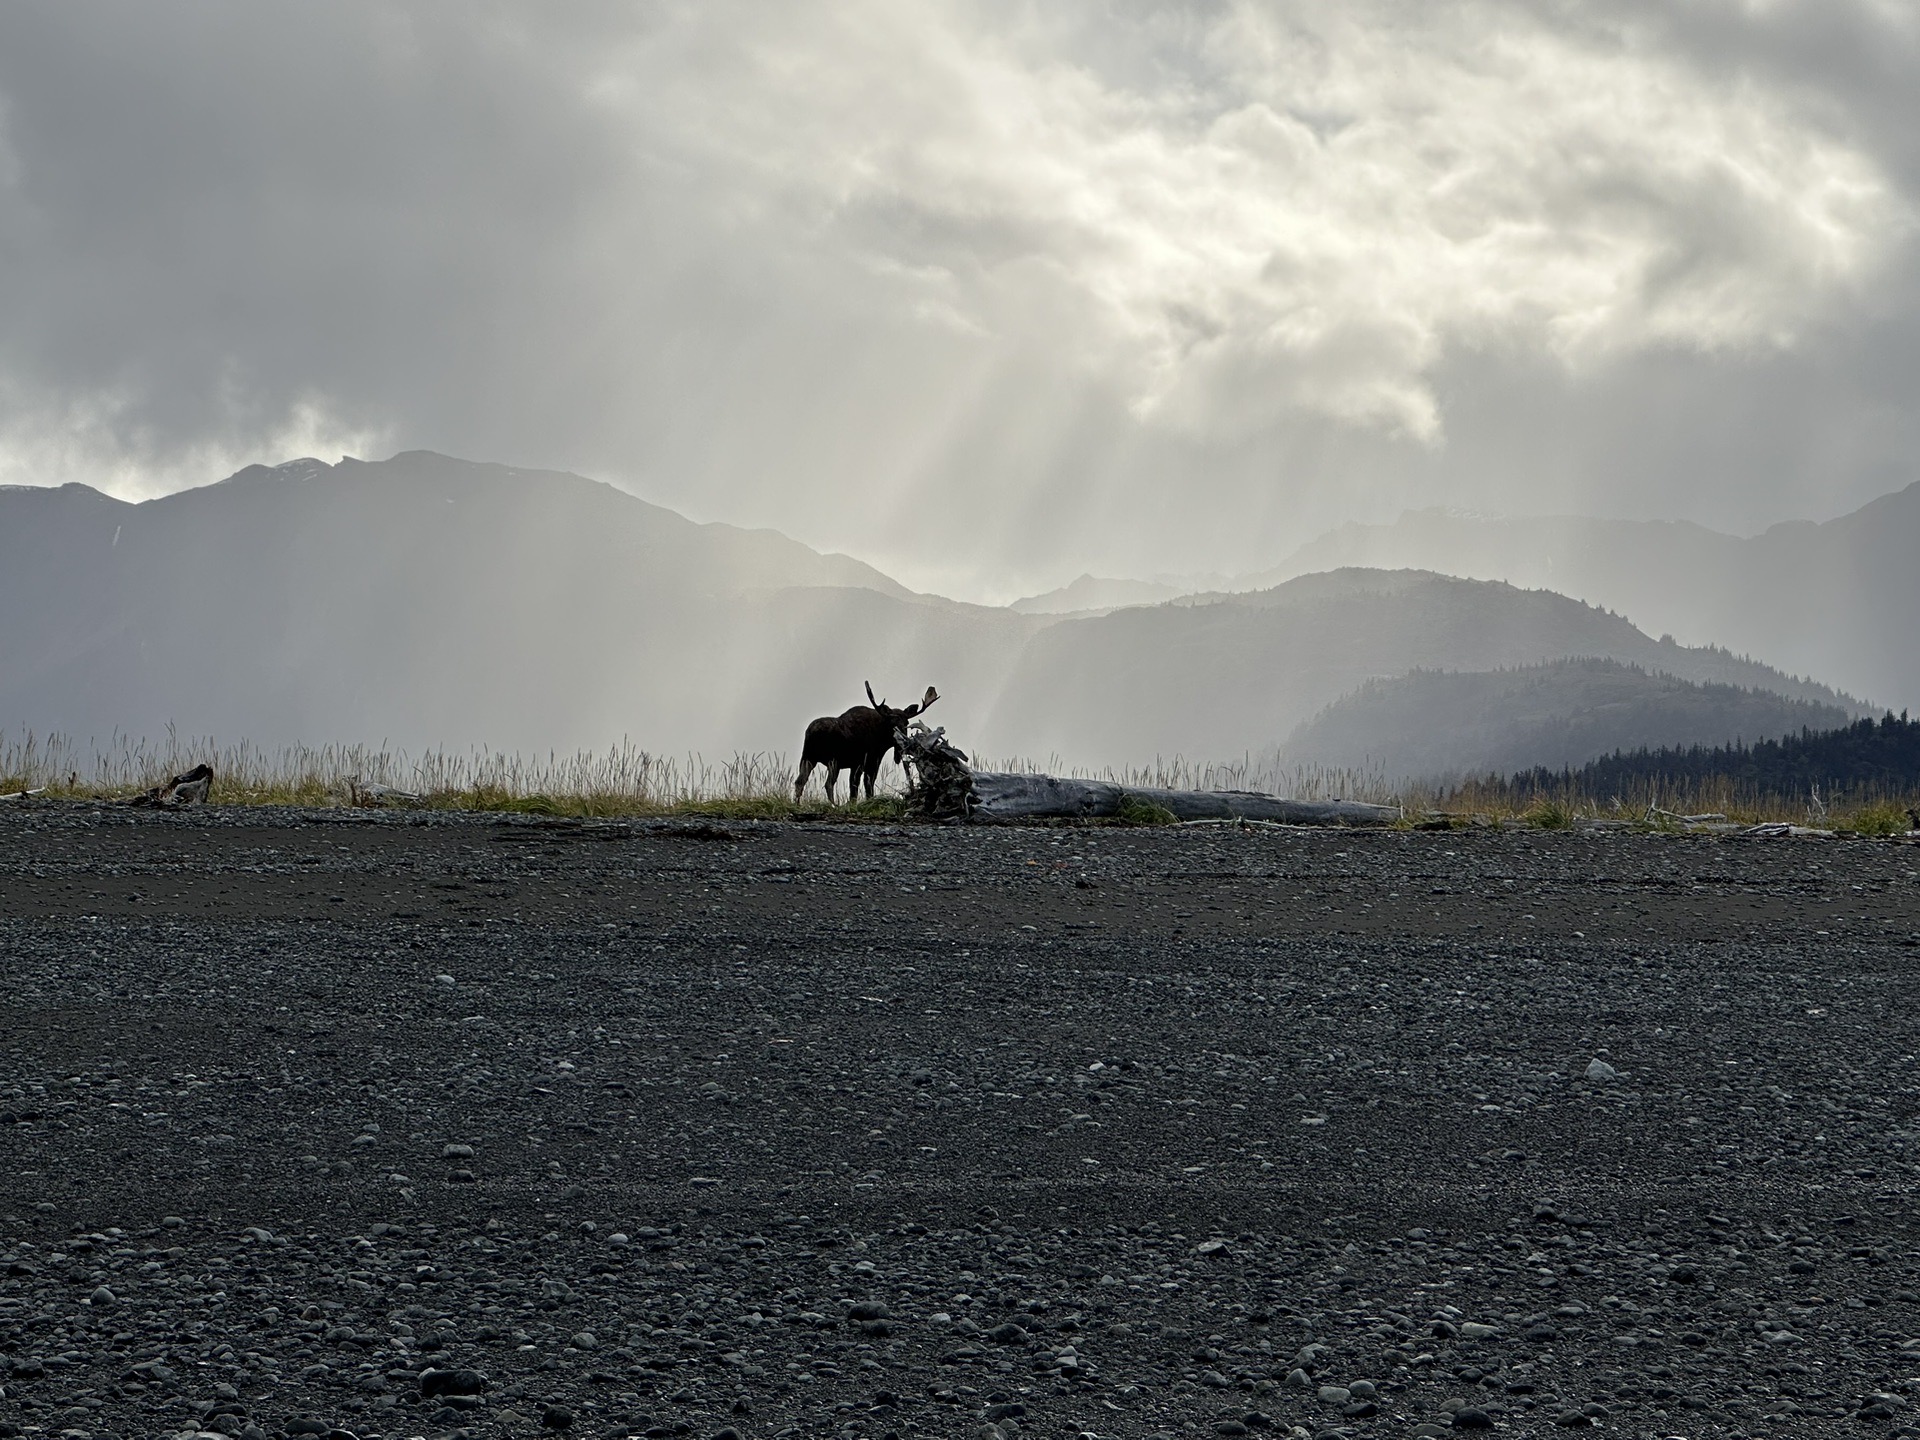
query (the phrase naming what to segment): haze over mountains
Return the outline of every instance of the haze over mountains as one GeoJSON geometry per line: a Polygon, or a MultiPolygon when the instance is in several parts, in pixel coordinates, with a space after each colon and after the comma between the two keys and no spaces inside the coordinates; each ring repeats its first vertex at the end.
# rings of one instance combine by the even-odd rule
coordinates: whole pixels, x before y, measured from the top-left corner
{"type": "Polygon", "coordinates": [[[1016,648],[1033,621],[912,595],[880,572],[843,556],[824,556],[772,532],[700,524],[580,476],[471,464],[416,451],[383,463],[301,461],[244,470],[222,483],[131,506],[79,486],[0,493],[0,604],[21,621],[0,633],[0,710],[8,723],[92,734],[180,729],[271,743],[355,736],[406,746],[601,747],[627,734],[648,747],[719,752],[785,743],[796,713],[853,704],[866,672],[904,671],[916,654],[942,654],[962,696],[979,688],[961,660],[990,637],[1016,648]],[[958,622],[968,643],[947,639],[958,622]]]}
{"type": "Polygon", "coordinates": [[[1765,689],[1797,699],[1844,708],[1852,703],[1828,690],[1721,651],[1655,641],[1618,616],[1557,594],[1421,572],[1345,569],[1299,578],[1265,592],[1207,596],[1061,621],[1030,639],[987,725],[992,736],[1014,736],[1035,756],[1083,754],[1229,756],[1264,750],[1328,704],[1371,679],[1425,668],[1485,672],[1572,656],[1600,657],[1693,681],[1765,689]]]}
{"type": "Polygon", "coordinates": [[[1484,672],[1420,670],[1394,678],[1368,681],[1295,729],[1275,758],[1274,769],[1311,765],[1379,773],[1386,777],[1440,780],[1533,768],[1564,769],[1613,752],[1695,745],[1715,746],[1838,728],[1856,717],[1847,707],[1737,685],[1692,681],[1611,659],[1579,658],[1484,672]]]}
{"type": "Polygon", "coordinates": [[[1684,643],[1721,645],[1794,673],[1807,674],[1895,709],[1920,708],[1920,645],[1913,642],[1912,617],[1920,611],[1920,481],[1825,523],[1798,521],[1778,524],[1751,538],[1729,536],[1684,522],[1641,522],[1562,517],[1499,519],[1428,510],[1407,513],[1391,525],[1342,527],[1307,544],[1272,570],[1238,578],[1235,588],[1263,589],[1300,575],[1337,567],[1422,568],[1552,590],[1620,611],[1651,634],[1671,633],[1684,643]]]}
{"type": "MultiPolygon", "coordinates": [[[[1657,641],[1622,617],[1564,595],[1423,571],[1342,567],[1263,588],[1081,615],[1161,581],[1104,589],[1087,581],[1018,607],[975,606],[912,592],[859,560],[818,553],[771,531],[699,524],[593,480],[410,452],[386,461],[251,466],[223,482],[133,506],[77,485],[0,493],[0,729],[153,735],[165,728],[265,744],[369,739],[412,749],[483,746],[540,751],[633,742],[658,751],[794,750],[807,718],[858,703],[863,679],[898,697],[936,683],[945,698],[930,718],[975,752],[1097,767],[1268,754],[1333,763],[1401,733],[1394,765],[1533,764],[1550,737],[1571,764],[1581,746],[1720,739],[1862,712],[1861,701],[1722,650],[1657,641]],[[1615,662],[1516,681],[1517,669],[1572,657],[1615,662]],[[1371,687],[1417,671],[1474,672],[1371,687]],[[1528,718],[1503,728],[1498,713],[1518,705],[1528,718]]],[[[1795,616],[1757,655],[1796,654],[1810,645],[1791,596],[1822,610],[1847,664],[1802,666],[1823,681],[1848,672],[1872,699],[1888,698],[1915,662],[1890,620],[1853,615],[1882,605],[1879,575],[1839,577],[1826,566],[1775,570],[1766,613],[1795,616]]],[[[1792,531],[1801,551],[1879,561],[1915,532],[1920,504],[1906,491],[1865,522],[1792,531]]],[[[1441,543],[1415,525],[1394,532],[1336,532],[1313,555],[1441,543]]],[[[1652,589],[1613,603],[1651,609],[1699,591],[1642,558],[1652,589]]],[[[1497,560],[1491,531],[1467,529],[1467,560],[1497,560]]],[[[1588,560],[1578,575],[1625,580],[1614,559],[1588,560]]],[[[1723,555],[1689,532],[1668,554],[1723,555]]],[[[1744,569],[1725,555],[1707,570],[1744,585],[1744,569]]],[[[1606,555],[1616,557],[1638,532],[1627,528],[1606,555]]]]}
{"type": "Polygon", "coordinates": [[[1083,574],[1067,585],[1041,594],[1016,599],[1008,607],[1021,614],[1067,614],[1109,610],[1126,606],[1158,603],[1208,587],[1192,583],[1180,583],[1158,580],[1113,579],[1083,574]]]}
{"type": "Polygon", "coordinates": [[[1345,567],[1416,569],[1550,590],[1618,611],[1651,634],[1671,634],[1685,644],[1716,644],[1794,673],[1812,675],[1896,709],[1920,707],[1920,647],[1909,642],[1907,616],[1920,610],[1920,481],[1827,522],[1789,521],[1745,539],[1688,522],[1610,520],[1575,516],[1497,517],[1434,509],[1410,511],[1388,524],[1348,524],[1314,538],[1273,567],[1223,579],[1163,577],[1152,583],[1083,576],[1067,587],[1015,603],[1029,611],[1105,610],[1216,590],[1233,593],[1265,590],[1303,575],[1345,567]]]}

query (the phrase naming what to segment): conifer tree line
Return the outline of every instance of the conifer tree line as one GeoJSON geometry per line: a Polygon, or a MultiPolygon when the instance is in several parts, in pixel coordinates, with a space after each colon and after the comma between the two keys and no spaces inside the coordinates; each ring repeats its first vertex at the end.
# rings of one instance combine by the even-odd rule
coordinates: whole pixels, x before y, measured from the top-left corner
{"type": "Polygon", "coordinates": [[[1920,793],[1920,723],[1903,712],[1824,731],[1802,730],[1800,735],[1714,747],[1694,746],[1616,752],[1580,767],[1557,772],[1543,767],[1515,774],[1508,783],[1516,791],[1564,790],[1589,796],[1636,795],[1667,790],[1695,790],[1711,782],[1727,783],[1738,793],[1760,796],[1805,796],[1815,789],[1831,798],[1904,796],[1920,793]]]}

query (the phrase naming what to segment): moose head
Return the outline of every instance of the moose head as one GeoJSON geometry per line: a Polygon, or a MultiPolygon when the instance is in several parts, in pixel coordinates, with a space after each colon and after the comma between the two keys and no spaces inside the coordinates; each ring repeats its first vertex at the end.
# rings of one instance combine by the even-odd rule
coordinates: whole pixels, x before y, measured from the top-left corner
{"type": "MultiPolygon", "coordinates": [[[[869,680],[865,685],[870,707],[888,722],[888,736],[897,736],[904,732],[907,722],[922,713],[940,698],[935,687],[929,686],[920,702],[901,709],[892,708],[883,700],[876,700],[869,680]]],[[[892,743],[894,764],[901,763],[901,751],[898,743],[892,743]]]]}
{"type": "Polygon", "coordinates": [[[849,803],[857,797],[863,781],[867,797],[871,798],[879,767],[890,749],[897,764],[900,759],[898,736],[909,720],[921,714],[939,698],[936,688],[930,685],[920,702],[899,709],[875,698],[870,681],[865,686],[870,705],[851,708],[837,717],[821,717],[811,722],[806,730],[799,772],[795,782],[795,802],[799,800],[815,765],[824,765],[827,771],[826,788],[829,803],[833,802],[841,770],[850,771],[849,803]]]}

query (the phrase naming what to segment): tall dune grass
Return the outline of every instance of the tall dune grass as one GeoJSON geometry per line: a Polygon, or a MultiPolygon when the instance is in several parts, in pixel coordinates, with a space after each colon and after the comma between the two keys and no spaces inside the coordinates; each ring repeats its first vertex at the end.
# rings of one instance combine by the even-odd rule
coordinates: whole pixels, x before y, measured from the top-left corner
{"type": "Polygon", "coordinates": [[[1606,794],[1589,793],[1569,777],[1543,786],[1492,775],[1431,787],[1411,794],[1408,803],[1424,809],[1461,814],[1520,819],[1562,811],[1574,819],[1622,820],[1664,828],[1674,823],[1674,817],[1717,815],[1738,823],[1782,822],[1870,834],[1903,833],[1911,823],[1907,807],[1920,805],[1920,793],[1874,785],[1839,791],[1817,790],[1790,794],[1762,790],[1719,776],[1681,784],[1638,782],[1606,794]]]}
{"type": "MultiPolygon", "coordinates": [[[[482,810],[591,817],[694,815],[772,818],[886,819],[903,816],[901,772],[888,766],[871,802],[828,807],[817,771],[802,804],[792,802],[792,762],[780,751],[740,753],[724,760],[662,755],[625,741],[605,751],[548,752],[545,756],[486,750],[421,752],[364,744],[269,747],[185,737],[171,731],[160,741],[115,735],[103,743],[60,735],[0,734],[0,796],[35,790],[50,798],[127,799],[203,761],[216,771],[216,803],[347,806],[374,801],[448,810],[482,810]]],[[[1882,835],[1903,831],[1918,796],[1868,791],[1818,797],[1757,794],[1722,780],[1603,796],[1585,794],[1569,783],[1536,788],[1493,776],[1438,786],[1389,781],[1384,769],[1281,765],[1270,759],[1199,763],[1177,756],[1134,767],[1098,769],[1065,765],[1056,757],[978,760],[982,769],[1074,775],[1142,789],[1247,790],[1306,800],[1347,799],[1400,806],[1411,819],[1437,814],[1553,829],[1596,818],[1666,829],[1679,817],[1717,814],[1739,822],[1788,821],[1882,835]]]]}
{"type": "MultiPolygon", "coordinates": [[[[0,793],[43,788],[49,796],[127,798],[203,761],[214,766],[218,799],[234,803],[349,804],[376,786],[420,796],[423,803],[449,808],[560,809],[577,814],[642,814],[700,807],[791,807],[792,761],[782,752],[741,753],[723,761],[662,755],[625,741],[608,750],[532,755],[511,752],[430,750],[419,754],[368,744],[266,747],[181,736],[171,730],[161,742],[116,734],[104,743],[61,735],[0,735],[0,793]]],[[[1133,788],[1260,791],[1309,800],[1346,799],[1395,803],[1383,772],[1264,764],[1247,759],[1199,764],[1178,756],[1118,770],[1069,766],[1056,757],[978,762],[981,768],[1102,779],[1133,788]]],[[[889,765],[875,790],[897,798],[904,777],[889,765]]],[[[819,795],[823,774],[816,771],[808,795],[819,795]]]]}
{"type": "MultiPolygon", "coordinates": [[[[549,752],[545,756],[487,750],[411,752],[367,744],[267,747],[170,734],[161,742],[116,735],[104,744],[60,735],[0,736],[0,793],[43,789],[48,797],[126,799],[203,761],[216,770],[215,801],[246,804],[351,805],[374,799],[445,809],[479,809],[579,815],[793,812],[790,761],[780,752],[742,753],[722,761],[661,755],[625,741],[606,751],[549,752]]],[[[822,803],[800,808],[825,811],[822,803]]]]}

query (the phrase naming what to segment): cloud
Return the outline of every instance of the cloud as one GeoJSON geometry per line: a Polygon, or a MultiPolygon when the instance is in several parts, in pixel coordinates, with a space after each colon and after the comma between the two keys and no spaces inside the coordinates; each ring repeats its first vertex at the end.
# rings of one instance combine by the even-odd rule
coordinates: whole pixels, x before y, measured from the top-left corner
{"type": "Polygon", "coordinates": [[[103,390],[22,395],[16,387],[0,394],[0,485],[43,484],[75,477],[124,499],[141,500],[208,483],[268,456],[381,455],[393,447],[386,432],[347,423],[322,401],[311,397],[292,400],[276,416],[258,413],[251,398],[229,389],[223,422],[206,426],[194,435],[161,437],[128,414],[139,407],[134,395],[103,390]]]}
{"type": "Polygon", "coordinates": [[[1184,37],[1181,73],[1115,78],[1081,60],[1083,34],[1000,20],[990,8],[872,5],[786,10],[769,26],[725,5],[701,6],[663,74],[637,63],[645,83],[605,82],[612,104],[655,135],[678,125],[714,172],[751,178],[750,194],[783,207],[795,228],[879,255],[920,294],[921,313],[954,316],[991,334],[1021,338],[1021,317],[1078,311],[1140,414],[1193,428],[1267,424],[1299,408],[1434,438],[1443,423],[1427,375],[1451,345],[1531,347],[1578,368],[1654,347],[1784,347],[1836,296],[1870,280],[1909,224],[1908,209],[1870,157],[1745,78],[1704,75],[1631,26],[1556,25],[1517,4],[1228,5],[1184,37]],[[1035,288],[1060,292],[1036,308],[1035,288]]]}
{"type": "MultiPolygon", "coordinates": [[[[39,0],[0,18],[0,479],[87,479],[131,493],[188,481],[197,469],[310,449],[415,445],[606,475],[700,514],[770,523],[936,577],[1010,586],[1052,563],[1062,571],[1284,543],[1286,528],[1417,497],[1484,504],[1542,492],[1527,408],[1570,406],[1592,452],[1566,459],[1565,498],[1599,489],[1613,432],[1635,428],[1642,372],[1711,394],[1800,366],[1868,376],[1872,357],[1907,353],[1915,177],[1897,56],[1913,54],[1911,12],[1880,2],[1586,6],[1555,0],[1049,5],[1009,1],[605,4],[66,5],[39,0]],[[961,556],[930,538],[918,512],[958,486],[979,518],[961,556]],[[1468,472],[1455,457],[1499,454],[1497,469],[1468,472]],[[1511,384],[1512,410],[1469,387],[1511,384]]],[[[1803,493],[1810,464],[1771,478],[1764,465],[1736,482],[1778,506],[1803,493]]],[[[1728,503],[1735,481],[1706,477],[1690,493],[1706,508],[1728,503]]],[[[1859,475],[1913,437],[1895,424],[1859,475]]]]}

